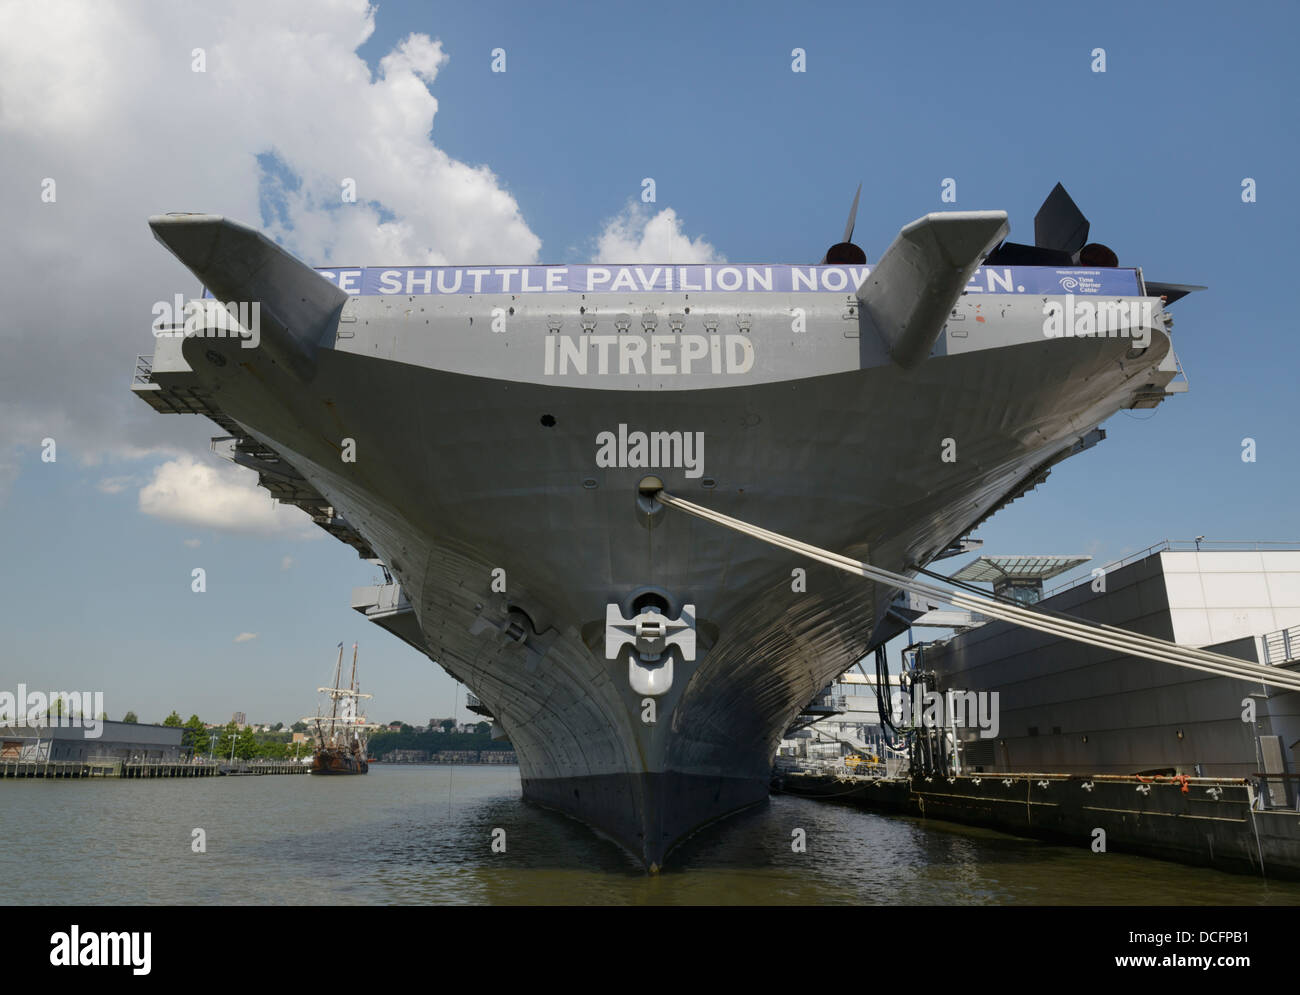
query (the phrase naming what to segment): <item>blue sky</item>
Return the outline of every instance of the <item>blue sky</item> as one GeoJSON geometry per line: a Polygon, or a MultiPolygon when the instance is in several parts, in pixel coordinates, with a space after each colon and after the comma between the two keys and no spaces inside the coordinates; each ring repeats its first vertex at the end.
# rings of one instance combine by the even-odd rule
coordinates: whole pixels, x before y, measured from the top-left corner
{"type": "MultiPolygon", "coordinates": [[[[438,101],[431,142],[457,161],[488,166],[541,243],[541,261],[587,261],[604,226],[654,177],[658,208],[672,207],[689,237],[703,237],[730,261],[815,262],[839,235],[856,184],[864,183],[856,239],[875,261],[901,225],[932,209],[1007,209],[1014,239],[1032,241],[1033,212],[1059,179],[1092,221],[1092,235],[1152,279],[1210,285],[1175,306],[1174,342],[1192,389],[1151,412],[1122,413],[1109,422],[1103,445],[1058,467],[1045,486],[998,515],[977,533],[992,553],[1090,553],[1100,564],[1164,538],[1298,539],[1297,367],[1292,295],[1297,257],[1297,9],[1291,4],[1087,4],[795,5],[427,4],[379,3],[372,36],[357,50],[372,69],[412,31],[440,40],[447,59],[429,88],[438,101]],[[957,204],[939,202],[944,177],[957,179],[957,204]],[[492,49],[506,49],[507,73],[490,73],[492,49]],[[793,48],[806,50],[807,73],[790,72],[793,48]],[[1257,203],[1241,202],[1244,177],[1257,181],[1257,203]],[[1257,440],[1257,462],[1241,461],[1244,437],[1257,440]],[[1090,71],[1095,47],[1106,49],[1106,73],[1090,71]]],[[[440,670],[348,609],[350,587],[370,582],[376,571],[334,540],[239,534],[171,522],[138,510],[139,484],[166,458],[148,448],[163,439],[202,460],[214,428],[203,420],[156,417],[127,392],[131,356],[150,349],[147,324],[107,328],[96,364],[96,419],[136,448],[100,457],[70,429],[54,465],[39,461],[40,421],[14,448],[15,473],[3,511],[0,684],[105,689],[111,718],[130,708],[156,722],[173,707],[214,721],[240,709],[256,720],[291,720],[314,709],[314,688],[330,674],[337,642],[360,640],[363,683],[377,695],[372,717],[419,722],[465,708],[440,670]],[[190,592],[192,567],[207,569],[207,593],[190,592]],[[121,475],[136,482],[112,494],[99,485],[121,475]]],[[[42,267],[62,249],[23,251],[7,269],[7,300],[60,293],[42,267]]],[[[204,178],[181,176],[169,202],[131,204],[133,218],[168,209],[205,209],[204,178]]],[[[171,292],[160,279],[123,273],[116,290],[142,306],[171,292]]],[[[112,269],[116,235],[101,231],[78,254],[112,269]]],[[[33,371],[56,403],[76,393],[54,365],[33,371]]],[[[8,333],[19,356],[50,329],[32,325],[8,333]]],[[[132,246],[170,266],[143,230],[131,229],[132,246]]],[[[96,303],[72,301],[67,320],[93,320],[96,303]]],[[[335,133],[345,147],[360,122],[338,119],[335,133]]],[[[253,165],[272,150],[254,141],[240,153],[253,165]]],[[[33,153],[23,175],[55,168],[33,153]]],[[[86,198],[92,212],[114,194],[106,188],[86,198]]],[[[330,116],[331,107],[302,105],[293,113],[330,116]]],[[[408,259],[346,259],[350,263],[397,264],[408,259]]],[[[95,153],[72,142],[61,154],[95,153]]]]}

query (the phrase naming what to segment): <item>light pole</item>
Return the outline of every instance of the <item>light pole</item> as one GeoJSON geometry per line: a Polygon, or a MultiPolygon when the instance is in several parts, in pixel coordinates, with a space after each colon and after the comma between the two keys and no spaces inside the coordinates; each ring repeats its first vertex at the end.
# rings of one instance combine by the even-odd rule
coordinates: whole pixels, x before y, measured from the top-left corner
{"type": "Polygon", "coordinates": [[[210,740],[210,760],[214,760],[215,744],[218,738],[218,734],[215,731],[211,733],[210,740]]]}

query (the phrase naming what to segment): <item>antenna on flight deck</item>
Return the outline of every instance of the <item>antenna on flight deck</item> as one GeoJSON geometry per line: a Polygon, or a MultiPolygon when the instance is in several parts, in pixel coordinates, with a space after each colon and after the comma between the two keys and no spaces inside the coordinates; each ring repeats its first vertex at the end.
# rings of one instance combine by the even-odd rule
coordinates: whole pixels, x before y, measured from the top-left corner
{"type": "Polygon", "coordinates": [[[846,224],[842,241],[830,247],[822,260],[820,264],[866,264],[866,255],[864,250],[852,242],[853,235],[862,186],[860,182],[855,194],[846,224]]]}

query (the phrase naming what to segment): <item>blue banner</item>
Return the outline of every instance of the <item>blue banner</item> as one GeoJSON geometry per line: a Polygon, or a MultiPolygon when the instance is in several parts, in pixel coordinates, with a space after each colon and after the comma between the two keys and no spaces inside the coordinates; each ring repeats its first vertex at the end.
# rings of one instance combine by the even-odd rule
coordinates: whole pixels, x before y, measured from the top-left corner
{"type": "MultiPolygon", "coordinates": [[[[583,264],[560,266],[466,267],[395,267],[321,268],[316,271],[351,295],[379,295],[388,296],[580,293],[828,293],[853,294],[870,272],[871,266],[769,264],[765,265],[603,265],[583,264]]],[[[1128,297],[1140,295],[1137,270],[994,266],[977,268],[966,290],[971,294],[1088,295],[1128,297]]]]}

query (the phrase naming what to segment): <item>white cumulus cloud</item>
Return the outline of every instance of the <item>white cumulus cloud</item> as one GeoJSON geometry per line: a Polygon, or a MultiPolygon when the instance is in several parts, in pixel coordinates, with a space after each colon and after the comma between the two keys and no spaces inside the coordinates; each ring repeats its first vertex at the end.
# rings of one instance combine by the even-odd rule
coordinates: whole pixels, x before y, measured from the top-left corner
{"type": "Polygon", "coordinates": [[[164,463],[158,467],[151,482],[139,491],[138,505],[141,512],[177,523],[204,526],[232,532],[257,535],[314,536],[315,532],[309,518],[296,508],[275,503],[267,491],[258,488],[255,474],[237,467],[217,467],[198,462],[188,456],[164,463]]]}
{"type": "Polygon", "coordinates": [[[722,262],[726,259],[702,236],[693,239],[683,232],[683,225],[675,210],[669,207],[652,214],[646,205],[632,200],[619,214],[607,221],[597,239],[594,262],[611,263],[663,263],[684,264],[722,262]]]}
{"type": "Polygon", "coordinates": [[[234,643],[242,643],[257,639],[257,633],[242,632],[234,638],[234,643]]]}

